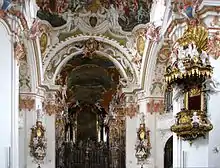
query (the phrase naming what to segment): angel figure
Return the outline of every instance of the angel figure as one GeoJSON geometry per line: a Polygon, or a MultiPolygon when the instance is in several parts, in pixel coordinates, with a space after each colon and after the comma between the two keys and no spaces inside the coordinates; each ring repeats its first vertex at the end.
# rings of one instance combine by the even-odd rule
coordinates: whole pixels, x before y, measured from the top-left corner
{"type": "Polygon", "coordinates": [[[200,122],[200,119],[198,115],[197,116],[197,112],[194,112],[193,115],[192,119],[192,123],[193,127],[195,127],[199,126],[200,122]]]}
{"type": "Polygon", "coordinates": [[[206,52],[204,51],[203,50],[200,56],[201,59],[203,64],[205,65],[206,63],[206,59],[208,59],[208,56],[206,52]]]}
{"type": "Polygon", "coordinates": [[[137,54],[133,57],[132,62],[134,62],[137,66],[139,70],[141,67],[141,65],[142,57],[138,54],[137,54]]]}
{"type": "Polygon", "coordinates": [[[186,55],[186,50],[184,50],[183,46],[180,46],[178,50],[178,58],[180,59],[184,59],[186,55]]]}
{"type": "Polygon", "coordinates": [[[192,46],[191,56],[192,55],[194,57],[198,57],[199,55],[199,53],[196,45],[195,42],[192,42],[191,46],[192,46]]]}

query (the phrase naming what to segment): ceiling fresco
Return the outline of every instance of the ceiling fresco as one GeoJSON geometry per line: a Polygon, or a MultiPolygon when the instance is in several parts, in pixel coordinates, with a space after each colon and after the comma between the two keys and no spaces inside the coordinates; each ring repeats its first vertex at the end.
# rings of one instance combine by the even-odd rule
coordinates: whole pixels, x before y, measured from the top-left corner
{"type": "MultiPolygon", "coordinates": [[[[79,55],[72,58],[64,67],[60,73],[57,78],[57,84],[62,85],[67,85],[68,91],[67,90],[68,102],[74,102],[73,99],[82,103],[86,103],[90,104],[94,103],[98,101],[101,102],[105,100],[111,100],[112,95],[116,89],[119,82],[119,74],[117,70],[112,62],[102,57],[97,56],[93,56],[93,58],[84,57],[84,55],[79,55]]],[[[106,102],[103,103],[107,104],[106,102]]]]}
{"type": "Polygon", "coordinates": [[[140,24],[144,24],[150,21],[150,12],[153,0],[125,0],[127,1],[121,0],[65,0],[40,0],[36,2],[40,8],[37,15],[40,19],[49,21],[52,26],[57,27],[65,24],[66,22],[62,16],[62,14],[68,11],[76,14],[79,13],[85,13],[87,12],[98,13],[102,15],[105,15],[107,19],[111,20],[109,15],[113,15],[118,18],[117,20],[124,31],[131,31],[136,25],[140,24]]]}

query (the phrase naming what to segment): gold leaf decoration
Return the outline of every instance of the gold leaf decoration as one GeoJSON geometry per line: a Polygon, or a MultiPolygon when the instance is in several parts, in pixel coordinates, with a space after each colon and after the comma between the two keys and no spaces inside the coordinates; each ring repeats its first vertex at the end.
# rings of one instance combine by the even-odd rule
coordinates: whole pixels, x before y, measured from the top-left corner
{"type": "Polygon", "coordinates": [[[182,46],[185,46],[190,44],[190,43],[194,42],[200,51],[207,51],[208,47],[208,32],[204,27],[200,26],[191,26],[190,24],[186,30],[181,38],[176,41],[182,46]]]}

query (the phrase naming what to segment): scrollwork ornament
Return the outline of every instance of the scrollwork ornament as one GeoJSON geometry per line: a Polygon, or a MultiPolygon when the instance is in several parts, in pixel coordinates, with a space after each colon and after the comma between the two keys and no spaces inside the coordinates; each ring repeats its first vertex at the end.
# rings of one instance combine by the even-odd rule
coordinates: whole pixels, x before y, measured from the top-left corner
{"type": "Polygon", "coordinates": [[[35,100],[30,98],[26,98],[24,99],[20,98],[19,101],[19,108],[22,109],[26,109],[30,111],[30,110],[34,108],[35,102],[35,100]]]}
{"type": "Polygon", "coordinates": [[[126,109],[125,107],[126,113],[126,115],[130,117],[131,120],[134,116],[135,117],[139,110],[139,105],[136,103],[131,103],[126,109]]]}
{"type": "Polygon", "coordinates": [[[29,147],[30,147],[30,155],[34,158],[34,162],[36,162],[39,166],[40,168],[40,165],[43,161],[46,155],[47,144],[45,135],[46,131],[41,121],[37,121],[35,125],[31,128],[31,135],[29,147]]]}
{"type": "Polygon", "coordinates": [[[144,113],[141,118],[141,122],[137,132],[137,139],[136,148],[136,152],[135,156],[137,157],[139,165],[140,164],[144,164],[149,157],[151,153],[150,150],[151,150],[150,135],[150,131],[145,125],[145,118],[144,113]]]}
{"type": "Polygon", "coordinates": [[[25,58],[26,54],[25,48],[24,44],[20,42],[16,42],[14,45],[14,51],[16,59],[19,61],[25,58]]]}
{"type": "Polygon", "coordinates": [[[61,113],[62,109],[63,108],[58,105],[59,104],[54,104],[50,102],[46,102],[48,103],[44,103],[44,108],[47,114],[50,116],[54,114],[55,114],[60,111],[61,113]]]}

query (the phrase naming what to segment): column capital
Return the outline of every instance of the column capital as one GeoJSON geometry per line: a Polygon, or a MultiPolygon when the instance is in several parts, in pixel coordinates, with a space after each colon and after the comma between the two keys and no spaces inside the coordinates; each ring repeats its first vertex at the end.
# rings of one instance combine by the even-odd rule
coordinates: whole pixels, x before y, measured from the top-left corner
{"type": "Polygon", "coordinates": [[[21,97],[20,95],[19,104],[19,109],[22,110],[29,110],[30,111],[35,108],[35,99],[32,97],[27,96],[25,97],[21,97]]]}
{"type": "Polygon", "coordinates": [[[151,113],[152,114],[155,112],[160,113],[160,114],[164,112],[164,97],[147,97],[146,100],[147,112],[151,113]]]}

